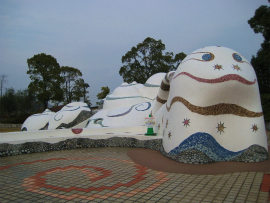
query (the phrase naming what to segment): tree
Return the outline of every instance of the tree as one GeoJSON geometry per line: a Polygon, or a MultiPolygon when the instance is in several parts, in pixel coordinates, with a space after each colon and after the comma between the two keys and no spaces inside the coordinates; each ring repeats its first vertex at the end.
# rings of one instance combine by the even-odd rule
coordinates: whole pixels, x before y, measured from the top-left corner
{"type": "Polygon", "coordinates": [[[5,84],[7,84],[7,78],[8,76],[4,74],[3,74],[1,75],[0,76],[0,82],[1,96],[2,98],[3,89],[5,84]]]}
{"type": "Polygon", "coordinates": [[[60,67],[57,61],[54,57],[50,55],[46,55],[47,54],[43,53],[35,55],[31,58],[27,60],[29,70],[27,72],[30,76],[31,82],[28,87],[32,91],[30,92],[34,92],[38,100],[43,103],[44,107],[44,109],[46,109],[50,100],[61,100],[63,97],[63,91],[61,91],[61,85],[63,81],[63,79],[60,75],[61,71],[60,67]]]}
{"type": "Polygon", "coordinates": [[[171,52],[166,52],[164,56],[163,51],[165,50],[165,46],[161,40],[156,40],[152,38],[148,37],[142,43],[138,43],[136,47],[133,46],[130,51],[127,52],[122,58],[122,62],[124,65],[120,68],[119,73],[123,78],[124,81],[130,83],[135,81],[139,83],[145,83],[149,77],[157,73],[162,72],[168,72],[176,69],[178,64],[184,59],[186,55],[182,52],[175,55],[171,52]]]}
{"type": "Polygon", "coordinates": [[[262,42],[262,47],[259,49],[255,57],[253,54],[251,61],[252,66],[253,66],[257,76],[258,80],[259,87],[261,95],[262,94],[270,94],[270,42],[264,42],[263,44],[262,42]]]}
{"type": "Polygon", "coordinates": [[[255,12],[255,14],[248,22],[250,26],[254,31],[256,33],[262,33],[263,37],[264,37],[264,41],[261,45],[261,47],[258,51],[256,55],[257,56],[252,55],[251,63],[257,75],[260,92],[262,94],[270,94],[270,40],[270,7],[268,6],[260,6],[255,12]]]}
{"type": "Polygon", "coordinates": [[[25,90],[18,90],[15,94],[17,109],[18,113],[22,114],[25,113],[29,112],[33,109],[33,105],[35,101],[35,98],[32,92],[28,89],[23,89],[25,90]]]}
{"type": "Polygon", "coordinates": [[[263,36],[268,43],[270,40],[270,6],[262,5],[255,11],[255,15],[249,20],[248,19],[248,23],[252,29],[253,29],[255,33],[262,33],[263,36]]]}
{"type": "Polygon", "coordinates": [[[90,97],[85,94],[90,93],[86,90],[89,86],[90,87],[87,83],[86,84],[82,78],[80,78],[76,80],[73,88],[72,89],[73,100],[78,101],[80,101],[82,97],[83,99],[83,101],[88,104],[91,105],[91,103],[89,99],[88,98],[90,97]]]}
{"type": "Polygon", "coordinates": [[[7,88],[4,95],[2,96],[1,101],[1,105],[6,112],[7,112],[11,117],[14,112],[16,114],[18,108],[15,94],[15,91],[12,87],[8,89],[7,88]]]}
{"type": "Polygon", "coordinates": [[[104,87],[101,87],[101,92],[97,94],[97,98],[100,100],[105,98],[110,92],[110,90],[108,86],[104,87]]]}
{"type": "Polygon", "coordinates": [[[72,89],[73,87],[72,82],[74,82],[79,76],[83,76],[82,75],[81,71],[75,68],[66,66],[62,66],[61,69],[61,75],[64,79],[65,98],[67,103],[71,103],[72,101],[72,89]]]}
{"type": "Polygon", "coordinates": [[[3,108],[4,112],[8,113],[11,116],[16,115],[14,116],[21,114],[28,113],[33,110],[35,99],[34,95],[31,93],[29,89],[15,91],[12,87],[7,89],[6,90],[1,99],[1,105],[3,108]]]}

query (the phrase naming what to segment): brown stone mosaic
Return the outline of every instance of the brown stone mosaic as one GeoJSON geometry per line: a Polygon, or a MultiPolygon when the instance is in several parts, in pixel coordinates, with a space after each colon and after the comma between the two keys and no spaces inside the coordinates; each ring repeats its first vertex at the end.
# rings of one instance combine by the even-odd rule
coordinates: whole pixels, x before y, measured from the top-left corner
{"type": "Polygon", "coordinates": [[[167,85],[162,81],[160,88],[164,91],[169,91],[170,89],[170,85],[167,85]]]}
{"type": "Polygon", "coordinates": [[[235,104],[230,104],[222,103],[210,106],[204,107],[197,106],[190,103],[188,101],[181,97],[174,97],[171,102],[170,106],[168,107],[166,104],[167,111],[169,112],[171,108],[174,103],[179,102],[183,103],[190,111],[203,115],[214,115],[231,114],[244,117],[261,117],[263,114],[263,112],[256,112],[250,111],[242,107],[235,104]]]}
{"type": "Polygon", "coordinates": [[[168,101],[166,100],[164,100],[157,96],[156,101],[157,99],[157,102],[164,104],[168,101]]]}

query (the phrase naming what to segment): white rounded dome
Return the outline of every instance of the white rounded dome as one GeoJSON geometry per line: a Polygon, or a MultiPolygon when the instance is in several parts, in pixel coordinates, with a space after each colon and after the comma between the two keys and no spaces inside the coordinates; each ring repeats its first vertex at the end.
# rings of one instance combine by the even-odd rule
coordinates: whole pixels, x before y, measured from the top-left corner
{"type": "Polygon", "coordinates": [[[116,88],[111,96],[116,97],[121,97],[136,96],[140,95],[138,88],[135,88],[137,87],[133,85],[129,85],[125,86],[121,85],[121,86],[116,88]]]}
{"type": "Polygon", "coordinates": [[[160,85],[162,80],[166,74],[167,73],[159,73],[152,75],[146,82],[147,84],[154,85],[160,85]]]}

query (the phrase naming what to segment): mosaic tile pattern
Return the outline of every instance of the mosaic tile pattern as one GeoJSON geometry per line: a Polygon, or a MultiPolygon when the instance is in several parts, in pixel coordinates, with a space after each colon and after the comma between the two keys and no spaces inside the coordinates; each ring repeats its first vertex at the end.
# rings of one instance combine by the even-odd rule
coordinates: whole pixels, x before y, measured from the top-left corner
{"type": "Polygon", "coordinates": [[[151,103],[149,102],[145,102],[143,103],[137,104],[130,107],[130,109],[129,109],[125,112],[120,114],[112,115],[106,115],[109,117],[120,117],[126,115],[132,111],[130,110],[134,109],[132,108],[135,107],[135,110],[140,111],[145,111],[149,109],[150,109],[151,105],[151,103]],[[137,107],[141,107],[141,106],[144,108],[140,109],[137,107]],[[147,107],[145,107],[145,104],[147,104],[147,107]]]}
{"type": "Polygon", "coordinates": [[[191,60],[195,60],[203,62],[209,62],[213,60],[214,60],[215,57],[213,53],[209,52],[194,52],[196,53],[191,53],[190,55],[194,54],[198,54],[205,53],[202,57],[202,59],[191,58],[181,62],[181,64],[185,63],[187,61],[191,60]]]}
{"type": "Polygon", "coordinates": [[[238,152],[231,152],[225,149],[216,142],[212,137],[195,135],[181,143],[178,148],[176,148],[169,153],[166,153],[163,148],[161,139],[145,140],[139,140],[134,138],[120,137],[114,137],[107,139],[101,139],[95,140],[84,138],[80,138],[68,139],[54,144],[43,142],[31,142],[20,144],[0,144],[0,157],[17,155],[34,153],[52,151],[67,150],[85,148],[114,147],[135,147],[151,149],[161,151],[163,155],[169,158],[180,162],[193,164],[204,163],[212,163],[220,161],[228,161],[257,162],[269,159],[266,149],[258,145],[254,145],[245,150],[238,152]]]}
{"type": "Polygon", "coordinates": [[[138,96],[123,97],[114,97],[108,96],[107,95],[106,100],[113,100],[126,99],[133,98],[131,99],[136,98],[141,98],[145,99],[154,100],[155,98],[152,99],[148,97],[138,96]]]}
{"type": "Polygon", "coordinates": [[[236,74],[228,74],[215,79],[210,79],[200,78],[193,75],[189,73],[185,72],[182,72],[178,74],[172,79],[174,79],[181,75],[185,75],[199,82],[208,83],[212,84],[225,82],[227,81],[234,80],[239,82],[243,84],[250,85],[251,85],[255,84],[257,80],[255,78],[254,81],[249,81],[242,77],[236,74]]]}
{"type": "Polygon", "coordinates": [[[226,174],[214,175],[198,175],[180,174],[156,171],[139,165],[133,162],[126,154],[132,148],[126,148],[112,147],[110,148],[95,148],[58,151],[24,155],[20,156],[1,157],[0,166],[0,203],[21,202],[52,202],[67,203],[78,202],[82,203],[89,202],[109,202],[123,202],[127,203],[140,202],[154,203],[175,202],[269,202],[269,182],[265,178],[270,173],[254,172],[240,172],[226,174]]]}
{"type": "Polygon", "coordinates": [[[232,56],[234,60],[240,63],[246,63],[251,66],[253,66],[247,61],[243,61],[241,56],[240,55],[242,54],[237,53],[233,53],[232,56]]]}
{"type": "Polygon", "coordinates": [[[251,162],[258,162],[268,160],[269,158],[268,152],[265,148],[258,145],[253,145],[246,149],[237,152],[233,152],[228,150],[223,147],[210,135],[206,133],[200,133],[200,132],[192,135],[186,139],[175,148],[168,153],[165,152],[163,148],[161,150],[162,154],[167,157],[180,162],[189,163],[210,163],[222,161],[230,161],[251,162]]]}
{"type": "Polygon", "coordinates": [[[102,124],[104,123],[102,123],[104,119],[102,118],[97,118],[95,119],[89,119],[85,127],[86,128],[87,128],[90,122],[93,121],[95,125],[96,124],[97,124],[101,126],[102,127],[109,127],[102,124]]]}
{"type": "Polygon", "coordinates": [[[77,125],[82,122],[90,118],[93,114],[92,112],[83,110],[84,111],[81,111],[75,119],[71,122],[67,124],[65,123],[61,123],[56,129],[68,128],[72,128],[72,127],[77,125]]]}
{"type": "Polygon", "coordinates": [[[168,108],[167,103],[166,106],[168,112],[169,112],[174,103],[179,102],[183,103],[191,112],[200,114],[201,115],[215,115],[230,114],[245,117],[259,117],[263,116],[263,112],[256,112],[250,111],[240,106],[235,104],[231,104],[223,103],[218,104],[205,107],[202,107],[194,105],[189,102],[185,99],[177,96],[173,98],[168,108]]]}
{"type": "Polygon", "coordinates": [[[195,164],[216,163],[215,162],[215,161],[200,151],[196,149],[188,149],[178,153],[179,154],[170,154],[166,152],[162,146],[161,152],[163,156],[164,156],[171,159],[182,163],[195,164]]]}
{"type": "Polygon", "coordinates": [[[165,91],[169,91],[170,89],[170,85],[167,85],[162,81],[160,88],[161,90],[165,91]]]}
{"type": "Polygon", "coordinates": [[[162,104],[165,104],[167,101],[168,100],[164,100],[159,97],[158,95],[156,99],[157,101],[158,102],[162,104]]]}
{"type": "Polygon", "coordinates": [[[43,142],[31,142],[20,144],[0,144],[0,157],[16,155],[33,153],[50,151],[54,151],[70,149],[88,148],[109,147],[137,147],[151,149],[160,150],[162,143],[162,139],[146,140],[139,140],[134,138],[120,137],[115,137],[107,139],[100,139],[94,140],[86,138],[80,138],[68,139],[54,144],[43,142]]]}
{"type": "Polygon", "coordinates": [[[160,87],[160,85],[157,85],[146,83],[143,85],[146,87],[160,87]]]}

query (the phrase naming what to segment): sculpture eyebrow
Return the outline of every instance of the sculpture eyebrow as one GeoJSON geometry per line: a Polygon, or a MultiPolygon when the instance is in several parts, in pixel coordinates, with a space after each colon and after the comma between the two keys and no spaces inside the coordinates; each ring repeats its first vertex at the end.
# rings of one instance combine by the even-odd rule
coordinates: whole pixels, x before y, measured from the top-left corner
{"type": "Polygon", "coordinates": [[[237,53],[233,53],[232,56],[235,61],[241,63],[246,63],[252,67],[252,65],[247,61],[242,61],[244,60],[240,61],[236,60],[234,56],[236,54],[244,58],[241,54],[237,53]]]}
{"type": "Polygon", "coordinates": [[[203,53],[210,54],[211,55],[211,59],[209,60],[205,60],[201,59],[191,58],[181,62],[181,64],[185,63],[187,61],[191,60],[195,60],[203,62],[208,62],[214,60],[215,57],[213,53],[209,52],[194,52],[196,53],[192,53],[188,55],[197,54],[203,53]]]}

